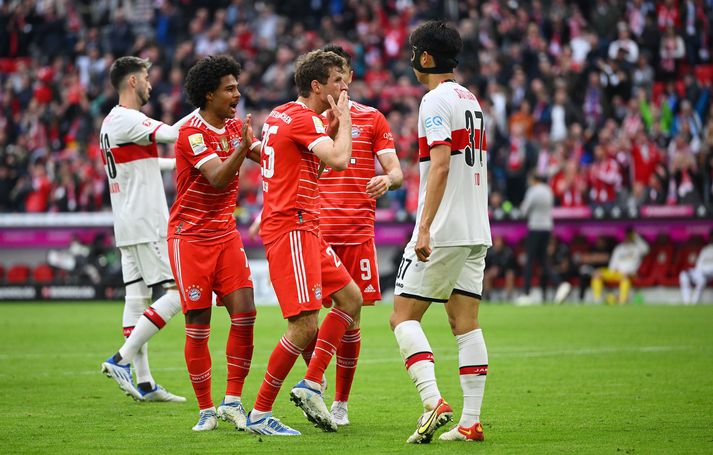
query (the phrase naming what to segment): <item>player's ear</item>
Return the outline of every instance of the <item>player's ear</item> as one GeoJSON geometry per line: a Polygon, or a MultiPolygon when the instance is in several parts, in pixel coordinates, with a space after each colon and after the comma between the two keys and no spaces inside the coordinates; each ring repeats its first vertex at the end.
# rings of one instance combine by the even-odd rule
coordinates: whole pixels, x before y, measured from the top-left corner
{"type": "Polygon", "coordinates": [[[321,85],[319,81],[317,80],[312,80],[311,83],[311,88],[314,93],[319,94],[321,91],[321,85]]]}

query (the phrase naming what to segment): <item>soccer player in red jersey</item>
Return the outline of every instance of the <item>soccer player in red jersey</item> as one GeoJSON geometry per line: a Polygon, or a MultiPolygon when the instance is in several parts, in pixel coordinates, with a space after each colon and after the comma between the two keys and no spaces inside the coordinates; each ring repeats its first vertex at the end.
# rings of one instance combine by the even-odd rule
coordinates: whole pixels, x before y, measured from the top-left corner
{"type": "Polygon", "coordinates": [[[250,366],[253,350],[253,327],[256,315],[250,270],[233,216],[238,188],[238,172],[245,157],[250,151],[256,153],[260,143],[253,138],[250,115],[244,123],[234,117],[240,96],[238,86],[239,64],[229,56],[206,57],[194,65],[187,74],[185,89],[190,102],[200,109],[180,130],[175,149],[177,164],[177,196],[170,213],[168,232],[168,244],[172,270],[181,294],[181,301],[186,323],[185,357],[189,374],[199,404],[200,418],[193,430],[202,431],[216,429],[218,416],[232,422],[239,429],[244,429],[246,416],[241,400],[242,388],[250,366]],[[218,297],[220,304],[226,307],[232,321],[226,348],[228,374],[225,398],[216,412],[211,396],[211,360],[208,346],[213,291],[218,297]]]}
{"type": "Polygon", "coordinates": [[[361,292],[336,254],[322,238],[319,230],[320,198],[317,180],[321,162],[335,170],[344,170],[348,166],[352,150],[351,125],[343,58],[333,53],[318,50],[301,57],[297,62],[295,80],[299,95],[297,100],[275,108],[269,115],[263,127],[262,165],[264,204],[260,234],[265,245],[271,278],[283,315],[288,321],[287,331],[271,354],[266,373],[254,406],[247,419],[247,430],[266,435],[300,435],[297,431],[283,424],[272,415],[272,406],[284,380],[304,348],[317,336],[316,347],[305,376],[291,391],[291,399],[302,408],[310,420],[326,431],[336,431],[337,425],[323,401],[320,385],[325,369],[362,304],[361,292]],[[334,306],[325,318],[318,332],[318,316],[323,296],[331,296],[334,306]],[[330,137],[319,113],[329,110],[328,119],[334,140],[330,137]]]}
{"type": "MultiPolygon", "coordinates": [[[[384,195],[387,191],[399,188],[403,181],[403,175],[395,149],[392,132],[383,114],[373,108],[350,100],[352,153],[348,169],[339,172],[327,167],[319,180],[321,208],[320,230],[325,241],[330,245],[361,290],[364,305],[372,305],[381,298],[374,234],[376,199],[384,195]],[[379,162],[384,171],[384,175],[376,175],[375,157],[379,162]]],[[[359,322],[361,312],[357,312],[352,323],[337,347],[335,396],[331,411],[337,425],[348,425],[347,403],[355,372],[361,345],[359,322]]],[[[329,45],[322,50],[333,52],[345,59],[346,84],[350,85],[353,75],[350,55],[341,46],[329,45]]],[[[303,355],[308,362],[311,357],[314,345],[306,347],[303,355]]]]}

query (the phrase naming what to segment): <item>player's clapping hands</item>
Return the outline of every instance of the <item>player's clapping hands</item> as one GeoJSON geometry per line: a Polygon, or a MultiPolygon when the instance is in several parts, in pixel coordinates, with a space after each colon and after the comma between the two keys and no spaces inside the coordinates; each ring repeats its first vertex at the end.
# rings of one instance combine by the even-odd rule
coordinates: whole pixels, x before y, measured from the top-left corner
{"type": "Polygon", "coordinates": [[[242,154],[246,154],[250,148],[252,144],[252,140],[254,136],[252,127],[251,123],[252,115],[247,113],[245,121],[242,126],[240,148],[239,146],[238,152],[242,154]]]}

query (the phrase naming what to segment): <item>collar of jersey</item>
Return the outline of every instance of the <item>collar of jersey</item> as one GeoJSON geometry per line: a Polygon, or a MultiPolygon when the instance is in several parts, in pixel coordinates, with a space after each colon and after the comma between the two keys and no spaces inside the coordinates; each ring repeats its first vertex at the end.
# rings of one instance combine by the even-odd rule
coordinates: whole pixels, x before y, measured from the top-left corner
{"type": "Polygon", "coordinates": [[[200,112],[196,112],[196,114],[201,120],[208,129],[218,134],[224,134],[225,132],[225,127],[221,129],[216,128],[209,124],[200,114],[200,112]]]}

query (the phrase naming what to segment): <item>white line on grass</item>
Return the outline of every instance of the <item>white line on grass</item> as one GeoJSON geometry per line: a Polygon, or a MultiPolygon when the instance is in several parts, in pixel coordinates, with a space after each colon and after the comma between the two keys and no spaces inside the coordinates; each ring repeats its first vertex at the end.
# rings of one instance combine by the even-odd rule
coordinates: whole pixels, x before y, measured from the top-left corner
{"type": "MultiPolygon", "coordinates": [[[[665,345],[661,346],[625,347],[605,347],[556,350],[523,351],[513,350],[493,350],[489,351],[491,359],[498,358],[526,358],[595,355],[617,353],[650,353],[692,350],[700,349],[700,346],[676,346],[665,345]]],[[[0,354],[0,360],[18,360],[44,358],[60,359],[70,357],[90,357],[101,358],[101,354],[91,353],[75,353],[11,354],[0,354]]],[[[378,358],[364,358],[359,360],[359,364],[373,364],[402,363],[402,359],[395,355],[390,357],[378,358]]],[[[63,376],[88,375],[98,375],[100,361],[97,361],[97,370],[65,371],[59,374],[63,376]]],[[[165,372],[186,371],[185,364],[180,367],[151,368],[156,372],[165,372]]],[[[438,360],[458,360],[458,354],[438,355],[438,360]]],[[[212,358],[220,358],[224,356],[225,351],[211,351],[212,358]]],[[[177,352],[162,351],[160,355],[178,355],[184,352],[177,352]]],[[[252,363],[251,368],[265,369],[267,365],[252,363]]],[[[14,376],[6,372],[1,372],[0,377],[9,377],[14,376]]],[[[50,373],[35,373],[36,376],[50,376],[50,373]]]]}

